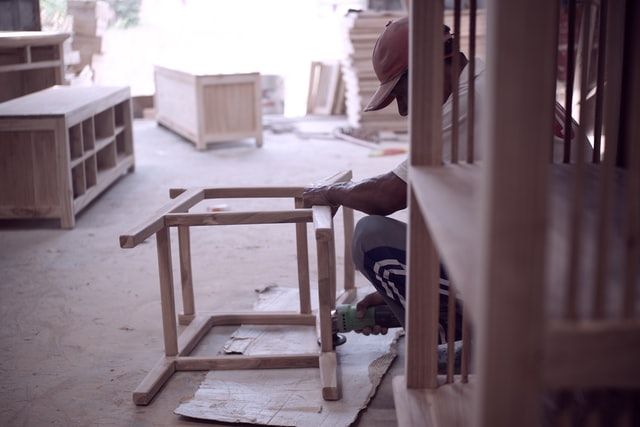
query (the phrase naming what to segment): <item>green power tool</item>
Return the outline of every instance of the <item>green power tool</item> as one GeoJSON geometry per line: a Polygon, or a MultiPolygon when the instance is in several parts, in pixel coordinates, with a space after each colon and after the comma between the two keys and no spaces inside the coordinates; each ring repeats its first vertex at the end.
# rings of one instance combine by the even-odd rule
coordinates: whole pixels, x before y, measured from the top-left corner
{"type": "MultiPolygon", "coordinates": [[[[367,327],[372,327],[376,325],[389,328],[403,327],[387,304],[383,305],[369,307],[362,318],[358,318],[356,314],[356,307],[349,305],[341,305],[331,312],[334,347],[346,343],[346,336],[339,334],[354,331],[359,331],[367,327]]],[[[446,343],[438,345],[438,373],[443,374],[447,373],[448,353],[448,347],[446,343]]],[[[456,374],[460,373],[462,353],[462,341],[454,341],[454,371],[456,374]]]]}
{"type": "Polygon", "coordinates": [[[367,310],[365,314],[362,318],[358,318],[356,314],[356,307],[349,305],[341,305],[331,312],[332,322],[332,328],[334,333],[356,331],[362,330],[366,327],[371,327],[378,325],[388,328],[396,328],[402,326],[388,305],[371,306],[367,310]]]}

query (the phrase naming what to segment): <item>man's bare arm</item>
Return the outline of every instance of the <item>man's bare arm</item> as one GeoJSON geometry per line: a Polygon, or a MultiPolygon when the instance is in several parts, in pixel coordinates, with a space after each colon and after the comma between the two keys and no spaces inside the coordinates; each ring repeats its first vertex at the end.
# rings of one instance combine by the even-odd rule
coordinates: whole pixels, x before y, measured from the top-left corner
{"type": "Polygon", "coordinates": [[[306,188],[303,194],[303,202],[305,207],[316,205],[325,205],[337,207],[342,205],[372,215],[388,215],[407,207],[407,184],[392,172],[383,174],[356,182],[347,182],[306,188]]]}

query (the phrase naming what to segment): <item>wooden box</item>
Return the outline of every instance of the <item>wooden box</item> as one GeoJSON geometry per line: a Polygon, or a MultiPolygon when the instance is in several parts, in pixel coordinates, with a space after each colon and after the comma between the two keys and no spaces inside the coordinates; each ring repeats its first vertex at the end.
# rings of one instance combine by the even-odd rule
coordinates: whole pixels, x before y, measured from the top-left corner
{"type": "Polygon", "coordinates": [[[205,150],[208,143],[230,141],[247,138],[255,138],[258,148],[263,144],[262,128],[261,87],[259,73],[229,74],[199,74],[163,67],[155,66],[155,98],[156,118],[159,124],[163,125],[195,143],[196,149],[205,150]]]}
{"type": "Polygon", "coordinates": [[[86,87],[54,86],[54,87],[0,104],[0,218],[59,218],[63,228],[72,228],[75,224],[75,215],[84,208],[124,173],[134,169],[134,154],[130,92],[128,87],[86,87]]]}
{"type": "Polygon", "coordinates": [[[44,32],[23,32],[0,32],[0,103],[56,85],[64,84],[64,68],[63,43],[70,35],[65,33],[44,32]]]}

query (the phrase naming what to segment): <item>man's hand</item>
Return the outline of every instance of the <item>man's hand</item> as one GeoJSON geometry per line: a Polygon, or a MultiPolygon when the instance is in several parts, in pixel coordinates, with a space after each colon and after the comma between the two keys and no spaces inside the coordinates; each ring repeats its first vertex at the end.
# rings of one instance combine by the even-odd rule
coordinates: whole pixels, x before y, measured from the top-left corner
{"type": "MultiPolygon", "coordinates": [[[[357,303],[356,308],[356,316],[359,318],[363,318],[365,315],[368,308],[372,306],[377,306],[387,304],[381,294],[377,292],[373,292],[365,296],[362,300],[357,303]]],[[[388,332],[388,328],[379,325],[375,325],[372,327],[366,327],[361,330],[356,330],[355,332],[363,334],[367,336],[371,334],[376,335],[380,334],[384,335],[388,332]]]]}
{"type": "Polygon", "coordinates": [[[325,206],[335,206],[329,199],[328,195],[330,186],[328,185],[319,185],[317,186],[310,186],[305,188],[303,192],[302,198],[303,202],[303,207],[307,208],[318,205],[325,206]]]}

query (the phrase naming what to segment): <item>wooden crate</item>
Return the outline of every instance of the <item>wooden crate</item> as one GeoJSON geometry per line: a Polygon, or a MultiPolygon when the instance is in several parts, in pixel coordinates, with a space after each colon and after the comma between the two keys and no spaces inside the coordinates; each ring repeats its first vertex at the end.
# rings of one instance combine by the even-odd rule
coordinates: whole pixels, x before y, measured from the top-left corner
{"type": "Polygon", "coordinates": [[[262,129],[261,86],[259,73],[229,74],[198,74],[159,66],[155,66],[155,98],[156,118],[159,124],[163,125],[195,143],[196,149],[203,150],[207,148],[207,144],[255,137],[257,147],[262,146],[263,140],[262,129]]]}
{"type": "Polygon", "coordinates": [[[63,228],[74,228],[76,215],[124,173],[134,169],[134,154],[130,92],[128,87],[80,87],[57,86],[0,104],[0,218],[59,218],[63,228]]]}
{"type": "Polygon", "coordinates": [[[56,85],[64,84],[64,70],[63,43],[70,35],[65,33],[44,32],[23,32],[0,32],[0,103],[56,85]]]}

